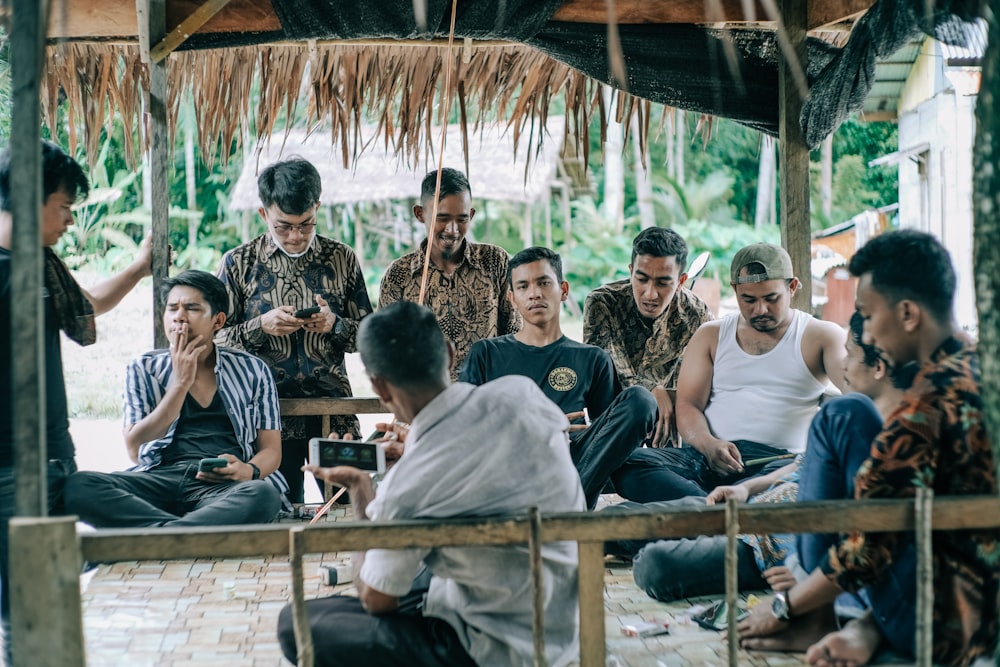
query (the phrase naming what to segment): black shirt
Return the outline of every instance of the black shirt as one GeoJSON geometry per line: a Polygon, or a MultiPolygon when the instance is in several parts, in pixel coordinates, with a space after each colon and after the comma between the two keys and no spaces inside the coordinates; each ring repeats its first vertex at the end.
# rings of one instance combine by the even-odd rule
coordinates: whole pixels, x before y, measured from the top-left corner
{"type": "Polygon", "coordinates": [[[611,358],[604,350],[563,337],[548,345],[539,347],[525,344],[516,339],[515,333],[504,336],[480,340],[472,346],[461,372],[459,380],[478,385],[508,375],[523,375],[535,381],[543,392],[566,413],[581,411],[586,407],[591,419],[596,419],[605,411],[619,391],[617,376],[611,358]]]}
{"type": "Polygon", "coordinates": [[[163,451],[161,464],[165,465],[216,457],[224,453],[232,454],[242,461],[244,457],[243,451],[237,439],[233,424],[217,389],[209,406],[203,408],[189,393],[185,397],[172,442],[163,451]]]}
{"type": "MultiPolygon", "coordinates": [[[[62,363],[60,334],[52,304],[47,291],[43,287],[45,321],[44,326],[44,352],[47,447],[46,459],[69,459],[74,457],[74,448],[69,430],[68,411],[62,363]]],[[[11,254],[8,249],[0,248],[0,467],[11,467],[14,461],[12,425],[12,348],[11,321],[12,297],[10,289],[10,262],[11,254]]]]}

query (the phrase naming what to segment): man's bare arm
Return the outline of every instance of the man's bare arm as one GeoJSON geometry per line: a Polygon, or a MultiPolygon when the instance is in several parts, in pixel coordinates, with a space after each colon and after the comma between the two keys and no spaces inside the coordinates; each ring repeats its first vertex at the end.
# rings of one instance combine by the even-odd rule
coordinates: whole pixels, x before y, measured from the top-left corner
{"type": "Polygon", "coordinates": [[[96,315],[100,315],[110,311],[131,291],[142,278],[151,275],[151,237],[147,237],[140,245],[135,261],[120,273],[96,285],[82,291],[93,307],[96,315]]]}

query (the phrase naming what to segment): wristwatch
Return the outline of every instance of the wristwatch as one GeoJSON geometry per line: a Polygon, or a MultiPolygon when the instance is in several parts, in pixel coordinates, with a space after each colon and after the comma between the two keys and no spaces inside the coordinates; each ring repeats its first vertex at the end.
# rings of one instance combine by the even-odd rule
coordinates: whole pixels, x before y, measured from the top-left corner
{"type": "Polygon", "coordinates": [[[259,467],[251,461],[247,463],[253,468],[252,476],[252,480],[259,480],[261,477],[261,471],[259,467]]]}
{"type": "Polygon", "coordinates": [[[787,593],[785,592],[776,592],[773,600],[771,609],[774,616],[777,620],[788,622],[791,620],[791,611],[787,593]]]}

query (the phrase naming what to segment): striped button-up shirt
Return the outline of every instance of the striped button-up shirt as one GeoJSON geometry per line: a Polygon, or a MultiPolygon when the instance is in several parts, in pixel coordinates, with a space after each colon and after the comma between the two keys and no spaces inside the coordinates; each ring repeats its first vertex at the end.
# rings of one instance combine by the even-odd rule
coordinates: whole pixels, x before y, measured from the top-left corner
{"type": "MultiPolygon", "coordinates": [[[[258,430],[279,430],[281,426],[277,391],[271,374],[265,363],[253,355],[234,349],[216,346],[215,374],[219,393],[232,423],[237,440],[244,454],[243,461],[249,461],[255,454],[258,430]]],[[[171,357],[168,351],[160,350],[143,354],[132,362],[127,370],[124,403],[124,422],[126,426],[137,423],[150,414],[164,398],[172,373],[171,357]]],[[[175,419],[163,437],[142,444],[139,449],[138,462],[131,470],[136,471],[150,470],[161,463],[163,450],[173,442],[178,420],[175,419]]],[[[288,486],[280,472],[276,471],[266,476],[285,500],[288,486]]]]}

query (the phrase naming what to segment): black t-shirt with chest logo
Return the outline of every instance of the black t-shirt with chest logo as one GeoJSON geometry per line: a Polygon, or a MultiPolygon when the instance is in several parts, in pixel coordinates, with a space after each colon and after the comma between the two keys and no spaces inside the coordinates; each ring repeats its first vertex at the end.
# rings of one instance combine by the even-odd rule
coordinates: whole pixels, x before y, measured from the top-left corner
{"type": "Polygon", "coordinates": [[[473,345],[461,370],[459,380],[479,385],[507,375],[523,375],[535,381],[543,392],[566,413],[582,411],[586,407],[592,420],[600,416],[608,407],[619,391],[619,385],[612,361],[604,350],[563,337],[548,345],[539,347],[525,344],[517,340],[513,334],[480,340],[473,345]]]}

